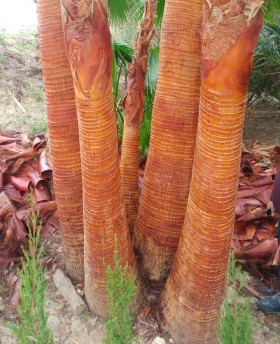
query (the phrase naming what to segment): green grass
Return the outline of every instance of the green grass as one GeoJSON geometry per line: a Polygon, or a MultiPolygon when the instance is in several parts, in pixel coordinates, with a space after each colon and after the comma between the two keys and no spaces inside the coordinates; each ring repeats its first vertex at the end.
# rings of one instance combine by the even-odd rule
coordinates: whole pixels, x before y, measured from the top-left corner
{"type": "Polygon", "coordinates": [[[12,35],[13,39],[16,41],[15,46],[18,50],[33,50],[35,49],[37,44],[35,36],[38,32],[37,29],[31,28],[25,28],[27,29],[23,29],[16,34],[12,35]]]}
{"type": "Polygon", "coordinates": [[[35,134],[46,133],[48,129],[48,124],[46,120],[43,119],[39,121],[34,121],[34,123],[32,125],[31,132],[35,134]]]}
{"type": "Polygon", "coordinates": [[[252,317],[252,313],[248,299],[242,297],[242,289],[248,282],[248,276],[242,272],[240,267],[237,267],[233,253],[230,258],[227,275],[229,286],[228,284],[225,300],[222,307],[219,328],[220,344],[252,344],[252,331],[254,326],[252,317]]]}
{"type": "Polygon", "coordinates": [[[0,29],[0,43],[2,43],[2,44],[6,42],[9,37],[9,35],[6,31],[5,29],[0,29]]]}
{"type": "Polygon", "coordinates": [[[129,272],[127,265],[123,266],[120,263],[118,255],[117,244],[116,242],[114,253],[114,268],[108,266],[106,270],[106,286],[108,294],[109,306],[109,314],[106,325],[107,334],[103,341],[103,344],[127,344],[132,343],[135,338],[132,330],[133,318],[130,312],[133,298],[136,291],[136,277],[129,272]]]}
{"type": "MultiPolygon", "coordinates": [[[[44,311],[45,299],[45,295],[47,287],[47,283],[45,279],[46,272],[43,266],[43,248],[40,244],[41,224],[37,225],[39,213],[32,210],[29,214],[30,222],[28,226],[29,235],[28,238],[28,250],[23,248],[24,257],[22,260],[22,270],[19,274],[20,282],[20,303],[17,309],[20,319],[20,323],[16,324],[10,324],[9,327],[17,339],[19,344],[29,344],[33,343],[46,344],[52,344],[54,343],[51,331],[48,329],[47,324],[48,314],[44,311]]],[[[33,197],[30,196],[28,205],[33,206],[33,197]]]]}
{"type": "Polygon", "coordinates": [[[44,93],[43,89],[37,88],[31,88],[27,91],[26,95],[30,98],[34,99],[35,101],[40,102],[44,101],[44,93]]]}

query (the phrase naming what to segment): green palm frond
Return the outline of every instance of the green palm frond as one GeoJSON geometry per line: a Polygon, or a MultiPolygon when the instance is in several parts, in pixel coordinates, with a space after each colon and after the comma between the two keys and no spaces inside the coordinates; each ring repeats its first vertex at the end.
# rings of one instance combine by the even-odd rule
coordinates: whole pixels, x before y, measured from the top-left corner
{"type": "Polygon", "coordinates": [[[279,27],[280,25],[280,1],[278,0],[269,0],[263,7],[264,18],[267,23],[275,25],[279,27]]]}
{"type": "Polygon", "coordinates": [[[113,50],[113,57],[114,55],[113,62],[112,71],[113,85],[114,105],[117,118],[122,117],[122,110],[120,106],[124,93],[125,88],[123,84],[122,88],[120,83],[124,84],[123,80],[126,80],[126,68],[127,64],[131,62],[133,56],[134,50],[130,45],[126,43],[113,40],[112,44],[113,50]]]}
{"type": "MultiPolygon", "coordinates": [[[[143,15],[144,11],[145,0],[108,0],[109,15],[109,19],[112,24],[118,25],[125,22],[130,21],[134,22],[140,21],[143,15]]],[[[162,22],[165,4],[165,0],[157,0],[157,9],[156,22],[156,26],[160,27],[162,22]]]]}
{"type": "Polygon", "coordinates": [[[154,99],[154,93],[147,92],[147,88],[145,94],[145,108],[142,122],[140,130],[140,145],[139,150],[140,152],[140,156],[144,156],[147,155],[149,147],[150,139],[151,125],[152,111],[154,99]]]}
{"type": "Polygon", "coordinates": [[[265,67],[268,72],[272,72],[274,74],[278,71],[279,73],[280,65],[280,28],[270,24],[267,24],[264,28],[261,35],[256,51],[255,58],[255,68],[261,68],[265,67]]]}
{"type": "Polygon", "coordinates": [[[122,62],[126,64],[131,62],[133,56],[134,50],[128,43],[119,41],[113,40],[113,49],[114,55],[118,63],[122,62]]]}
{"type": "Polygon", "coordinates": [[[157,0],[157,11],[156,22],[156,26],[161,27],[161,25],[163,17],[165,4],[165,0],[157,0]]]}
{"type": "Polygon", "coordinates": [[[158,73],[159,53],[159,47],[154,47],[150,49],[149,56],[148,65],[148,69],[146,77],[146,86],[149,92],[150,93],[154,93],[156,88],[158,73]]]}
{"type": "Polygon", "coordinates": [[[266,23],[261,33],[259,41],[256,50],[254,60],[254,67],[250,83],[250,89],[249,105],[265,96],[265,98],[273,99],[274,104],[280,106],[280,34],[280,26],[266,22],[266,23]]]}
{"type": "Polygon", "coordinates": [[[119,24],[127,21],[129,17],[134,17],[141,12],[141,8],[143,13],[144,0],[108,0],[109,18],[110,22],[113,24],[119,24]]]}

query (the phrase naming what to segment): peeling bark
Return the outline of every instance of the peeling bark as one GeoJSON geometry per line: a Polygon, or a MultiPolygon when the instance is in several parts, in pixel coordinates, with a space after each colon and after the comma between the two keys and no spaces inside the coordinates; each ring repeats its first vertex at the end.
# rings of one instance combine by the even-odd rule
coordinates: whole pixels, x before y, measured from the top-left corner
{"type": "Polygon", "coordinates": [[[254,51],[262,25],[262,14],[259,10],[253,19],[245,14],[247,1],[224,1],[222,6],[215,0],[210,8],[206,5],[203,27],[202,54],[202,82],[198,131],[191,185],[184,225],[172,271],[167,283],[163,302],[165,306],[164,314],[173,337],[178,344],[206,344],[217,343],[217,327],[221,304],[224,296],[225,280],[234,220],[240,163],[242,134],[247,90],[252,64],[254,51]],[[217,13],[222,14],[217,21],[217,13]],[[223,5],[228,10],[223,12],[223,5]]]}
{"type": "Polygon", "coordinates": [[[200,35],[202,18],[202,0],[166,0],[161,37],[160,50],[159,73],[158,81],[153,110],[150,146],[141,198],[140,207],[135,229],[135,244],[139,254],[141,270],[147,286],[152,289],[161,289],[168,275],[178,243],[185,213],[191,175],[197,127],[199,98],[201,47],[200,35]]]}
{"type": "Polygon", "coordinates": [[[107,295],[104,283],[106,265],[113,265],[113,256],[116,238],[118,245],[119,258],[122,264],[127,264],[132,271],[134,267],[134,259],[131,241],[128,228],[121,189],[116,122],[113,105],[111,67],[112,69],[112,53],[111,40],[106,9],[103,1],[95,0],[63,0],[66,45],[68,51],[75,89],[79,123],[81,150],[83,185],[85,239],[85,293],[89,307],[100,315],[107,316],[107,295]]]}
{"type": "Polygon", "coordinates": [[[83,219],[82,196],[82,184],[79,137],[78,130],[78,124],[74,90],[71,72],[65,49],[64,38],[61,17],[60,0],[38,0],[38,14],[40,37],[40,47],[47,106],[47,112],[51,154],[53,166],[54,187],[61,228],[63,251],[67,273],[73,278],[82,281],[84,277],[83,268],[83,219]]]}
{"type": "Polygon", "coordinates": [[[145,11],[144,16],[140,24],[135,46],[135,51],[132,63],[127,66],[128,77],[126,95],[124,101],[124,126],[121,161],[121,167],[122,186],[124,194],[124,198],[130,231],[134,231],[133,230],[138,210],[139,197],[138,190],[139,147],[140,127],[144,111],[144,102],[145,80],[147,69],[148,57],[150,45],[155,32],[154,23],[156,12],[156,0],[146,0],[145,11]]]}

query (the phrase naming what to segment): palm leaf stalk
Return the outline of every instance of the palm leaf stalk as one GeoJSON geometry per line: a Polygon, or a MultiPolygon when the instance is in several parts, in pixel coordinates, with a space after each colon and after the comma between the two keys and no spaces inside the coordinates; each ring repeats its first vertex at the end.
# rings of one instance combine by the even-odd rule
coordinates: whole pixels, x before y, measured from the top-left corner
{"type": "Polygon", "coordinates": [[[67,273],[73,278],[83,281],[84,277],[83,248],[83,217],[81,164],[77,114],[71,70],[65,50],[64,37],[61,17],[60,0],[38,0],[38,15],[40,38],[41,60],[42,64],[47,106],[47,113],[50,143],[51,158],[53,166],[54,188],[60,221],[63,251],[65,260],[67,273]]]}
{"type": "Polygon", "coordinates": [[[146,74],[150,46],[155,30],[154,23],[156,12],[156,0],[146,0],[144,16],[140,24],[135,45],[135,50],[132,63],[128,65],[127,70],[128,76],[126,93],[124,101],[124,126],[122,146],[121,162],[120,166],[122,182],[122,188],[124,193],[124,197],[129,227],[132,232],[138,211],[138,201],[139,203],[138,189],[139,146],[140,128],[144,111],[145,78],[146,74]]]}
{"type": "Polygon", "coordinates": [[[193,158],[196,137],[199,105],[201,46],[200,36],[202,17],[202,0],[191,1],[187,0],[166,0],[161,35],[159,65],[159,72],[152,117],[150,145],[138,215],[135,228],[135,244],[139,255],[142,272],[148,288],[161,289],[165,282],[171,266],[173,257],[177,247],[184,219],[192,170],[193,158]]]}
{"type": "Polygon", "coordinates": [[[205,9],[202,37],[202,80],[199,121],[193,171],[185,219],[178,248],[170,276],[167,282],[164,297],[165,310],[164,314],[173,337],[178,344],[217,344],[217,329],[221,305],[223,300],[227,267],[235,215],[235,206],[239,175],[241,148],[241,143],[247,92],[254,51],[262,25],[262,14],[258,7],[259,1],[238,3],[229,1],[220,6],[218,1],[205,9]],[[217,13],[223,21],[216,21],[217,13]]]}
{"type": "Polygon", "coordinates": [[[65,0],[63,3],[66,44],[73,76],[79,122],[83,186],[85,246],[85,295],[90,308],[102,316],[106,316],[108,311],[108,299],[105,285],[106,265],[113,266],[114,259],[115,240],[118,244],[119,259],[122,265],[128,264],[129,271],[134,270],[134,258],[122,196],[119,163],[117,133],[112,90],[112,64],[113,56],[106,4],[104,0],[65,0]]]}

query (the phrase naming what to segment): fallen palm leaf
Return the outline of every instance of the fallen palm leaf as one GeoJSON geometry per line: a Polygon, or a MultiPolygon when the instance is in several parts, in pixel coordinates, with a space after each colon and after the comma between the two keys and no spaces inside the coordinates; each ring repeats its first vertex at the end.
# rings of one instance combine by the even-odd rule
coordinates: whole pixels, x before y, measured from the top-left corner
{"type": "Polygon", "coordinates": [[[236,258],[238,259],[245,260],[256,263],[256,262],[267,263],[272,263],[277,251],[278,247],[278,242],[276,238],[268,238],[264,240],[255,245],[242,249],[235,253],[236,258]]]}
{"type": "Polygon", "coordinates": [[[52,200],[53,196],[50,190],[50,184],[52,175],[52,171],[45,137],[40,135],[31,140],[22,135],[17,134],[13,135],[5,135],[0,134],[0,178],[0,192],[0,264],[2,269],[12,261],[17,261],[22,254],[21,245],[26,243],[28,218],[31,209],[25,205],[28,194],[33,189],[35,203],[33,208],[38,214],[38,220],[42,222],[42,235],[46,237],[52,234],[59,225],[58,218],[56,211],[56,202],[52,200]]]}
{"type": "Polygon", "coordinates": [[[276,235],[276,227],[278,216],[267,216],[265,211],[268,204],[273,186],[273,179],[276,169],[273,165],[272,161],[268,159],[274,151],[274,146],[265,146],[255,145],[254,149],[250,152],[246,151],[242,153],[241,172],[239,183],[239,190],[237,195],[236,212],[236,219],[234,229],[232,246],[235,252],[236,257],[240,260],[268,265],[275,265],[278,249],[279,251],[276,235]]]}

